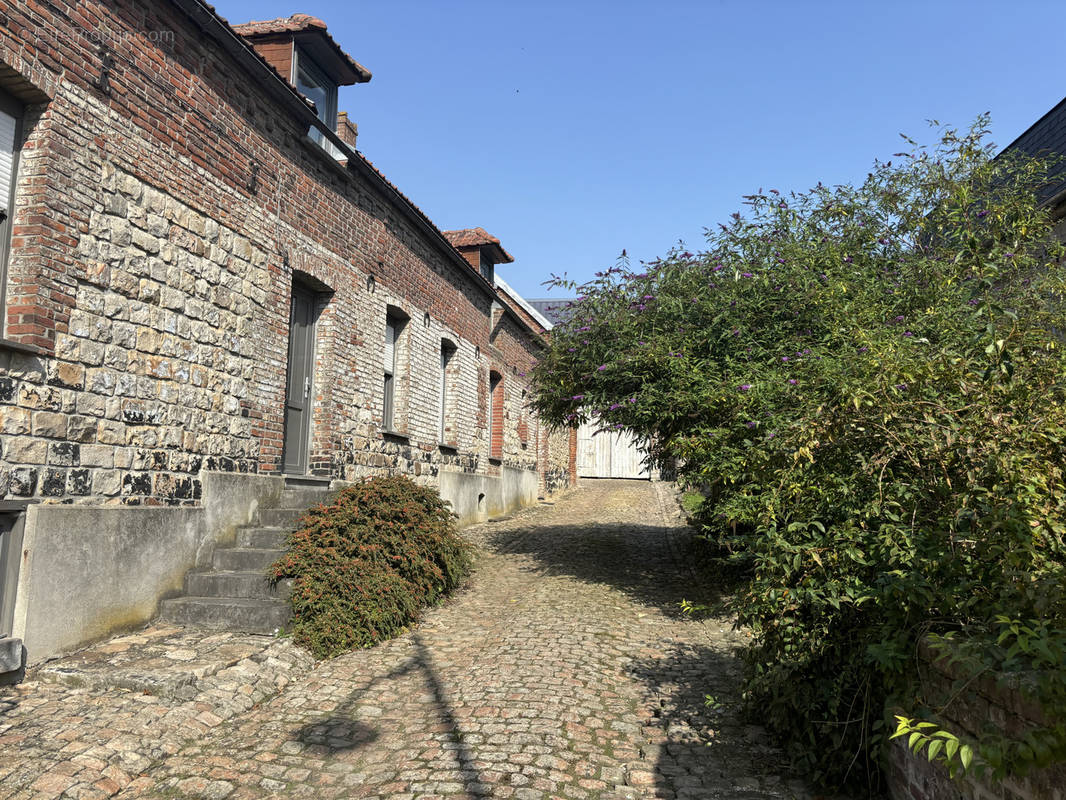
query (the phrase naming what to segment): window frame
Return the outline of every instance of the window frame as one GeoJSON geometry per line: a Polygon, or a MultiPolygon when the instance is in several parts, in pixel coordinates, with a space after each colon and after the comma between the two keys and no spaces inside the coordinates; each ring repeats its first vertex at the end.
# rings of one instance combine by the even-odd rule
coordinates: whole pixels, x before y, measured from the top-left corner
{"type": "Polygon", "coordinates": [[[383,371],[384,375],[383,390],[382,427],[387,432],[395,432],[395,383],[396,361],[396,346],[399,336],[401,322],[396,315],[387,311],[385,327],[385,348],[383,360],[383,371]],[[390,334],[392,359],[390,364],[387,357],[390,349],[390,334]]]}
{"type": "Polygon", "coordinates": [[[4,198],[6,217],[0,221],[0,312],[3,316],[0,320],[0,333],[6,332],[7,323],[6,302],[6,295],[8,280],[8,269],[12,246],[16,191],[20,161],[25,110],[25,105],[8,93],[0,89],[0,111],[14,118],[14,126],[11,171],[6,197],[4,198]]]}
{"type": "Polygon", "coordinates": [[[504,431],[503,424],[506,399],[504,393],[504,374],[491,369],[489,373],[488,396],[488,458],[493,461],[502,461],[504,445],[504,431]],[[498,414],[495,408],[497,393],[500,397],[500,408],[498,414]],[[499,436],[499,447],[495,446],[496,434],[498,430],[499,436]]]}
{"type": "Polygon", "coordinates": [[[440,344],[440,387],[439,408],[438,443],[445,446],[456,446],[454,431],[449,439],[446,425],[448,421],[448,408],[450,399],[450,394],[454,391],[454,387],[448,378],[448,371],[457,355],[458,349],[454,342],[446,338],[442,338],[440,344]]]}
{"type": "MultiPolygon", "coordinates": [[[[337,113],[339,102],[339,88],[336,82],[331,79],[302,47],[296,45],[294,49],[293,83],[300,93],[307,96],[300,88],[301,81],[300,74],[304,72],[310,80],[304,83],[313,84],[326,91],[327,101],[323,109],[317,102],[315,108],[317,117],[332,130],[337,130],[337,113]]],[[[328,141],[320,130],[312,126],[308,132],[310,138],[325,149],[332,151],[332,143],[328,141]]]]}

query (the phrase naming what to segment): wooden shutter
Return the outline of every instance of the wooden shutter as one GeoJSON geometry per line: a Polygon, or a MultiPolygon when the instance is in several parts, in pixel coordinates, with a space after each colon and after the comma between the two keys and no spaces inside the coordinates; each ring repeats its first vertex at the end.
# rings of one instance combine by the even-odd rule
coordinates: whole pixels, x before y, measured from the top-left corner
{"type": "Polygon", "coordinates": [[[14,173],[15,137],[16,132],[17,118],[3,111],[0,111],[0,205],[10,215],[11,210],[8,206],[11,196],[11,190],[14,173]]]}
{"type": "Polygon", "coordinates": [[[386,321],[384,366],[385,372],[391,375],[395,370],[395,349],[397,329],[396,321],[393,317],[389,316],[386,321]]]}

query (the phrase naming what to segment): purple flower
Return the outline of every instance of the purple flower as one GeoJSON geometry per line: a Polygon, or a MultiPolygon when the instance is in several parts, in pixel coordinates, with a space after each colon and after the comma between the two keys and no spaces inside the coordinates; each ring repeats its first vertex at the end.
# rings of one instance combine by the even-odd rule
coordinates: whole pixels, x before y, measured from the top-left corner
{"type": "Polygon", "coordinates": [[[861,353],[868,352],[869,347],[864,346],[859,348],[858,347],[858,352],[861,353]]]}
{"type": "Polygon", "coordinates": [[[905,331],[902,336],[909,337],[913,337],[914,335],[913,333],[909,331],[905,331]]]}
{"type": "Polygon", "coordinates": [[[988,210],[982,210],[977,213],[977,218],[982,218],[988,214],[988,210]]]}
{"type": "Polygon", "coordinates": [[[583,332],[591,330],[591,326],[585,326],[578,328],[578,332],[583,332]]]}
{"type": "Polygon", "coordinates": [[[788,379],[788,383],[791,385],[797,385],[798,382],[797,379],[791,378],[792,379],[788,379]]]}
{"type": "Polygon", "coordinates": [[[787,362],[791,359],[787,356],[784,356],[780,358],[782,362],[787,362]]]}
{"type": "Polygon", "coordinates": [[[597,367],[597,371],[604,371],[608,368],[606,364],[603,364],[597,367]]]}
{"type": "Polygon", "coordinates": [[[854,260],[852,256],[847,256],[843,259],[845,263],[853,263],[854,260]]]}
{"type": "Polygon", "coordinates": [[[770,432],[767,437],[769,439],[775,438],[776,437],[776,433],[774,432],[770,432]]]}
{"type": "Polygon", "coordinates": [[[1005,258],[1012,258],[1014,257],[1014,253],[1010,252],[1006,253],[1004,255],[1005,258]]]}
{"type": "Polygon", "coordinates": [[[899,315],[895,317],[895,322],[903,322],[905,318],[903,315],[899,315]]]}
{"type": "Polygon", "coordinates": [[[628,402],[632,404],[637,402],[637,399],[634,397],[630,398],[629,398],[628,402]]]}
{"type": "Polygon", "coordinates": [[[582,394],[577,394],[579,395],[575,395],[570,399],[575,400],[583,400],[586,396],[582,394]]]}
{"type": "Polygon", "coordinates": [[[569,349],[568,347],[568,352],[575,352],[577,348],[571,347],[569,349]]]}
{"type": "Polygon", "coordinates": [[[975,306],[979,305],[980,302],[977,298],[973,298],[968,301],[968,305],[975,306]]]}
{"type": "Polygon", "coordinates": [[[745,392],[749,390],[750,390],[751,386],[750,384],[742,384],[738,387],[740,391],[745,392]]]}
{"type": "Polygon", "coordinates": [[[905,383],[898,383],[900,384],[896,384],[896,389],[901,391],[905,391],[908,389],[908,385],[905,383]]]}
{"type": "Polygon", "coordinates": [[[742,277],[746,278],[750,278],[753,277],[753,273],[748,272],[744,272],[743,274],[742,272],[742,277]]]}
{"type": "Polygon", "coordinates": [[[723,269],[723,265],[721,264],[717,264],[713,269],[714,273],[722,270],[723,269]]]}
{"type": "Polygon", "coordinates": [[[644,295],[642,299],[647,300],[654,299],[654,296],[650,295],[644,295]]]}
{"type": "Polygon", "coordinates": [[[614,403],[610,405],[609,410],[611,410],[612,411],[622,407],[622,404],[618,403],[614,403]]]}
{"type": "Polygon", "coordinates": [[[746,425],[749,429],[754,429],[752,428],[756,427],[756,423],[753,421],[749,421],[745,423],[746,425]]]}

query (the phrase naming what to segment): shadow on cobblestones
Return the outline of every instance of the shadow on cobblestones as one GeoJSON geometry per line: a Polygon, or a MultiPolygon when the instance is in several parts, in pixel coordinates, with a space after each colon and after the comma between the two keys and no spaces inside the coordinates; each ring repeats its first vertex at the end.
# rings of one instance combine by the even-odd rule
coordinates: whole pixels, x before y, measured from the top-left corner
{"type": "Polygon", "coordinates": [[[651,705],[645,725],[660,729],[659,744],[655,753],[658,796],[694,800],[711,796],[743,799],[809,797],[801,783],[788,781],[786,759],[761,726],[746,723],[740,707],[738,694],[739,664],[728,649],[693,644],[681,644],[630,665],[629,673],[646,685],[651,705]]]}
{"type": "Polygon", "coordinates": [[[292,739],[306,745],[327,747],[332,751],[361,749],[380,739],[379,731],[358,719],[360,708],[367,697],[372,696],[376,685],[390,683],[417,672],[421,673],[433,707],[430,716],[453,734],[454,741],[447,744],[444,749],[450,751],[457,770],[471,783],[481,785],[481,778],[478,772],[474,754],[464,740],[462,726],[455,712],[431,653],[417,629],[411,635],[415,655],[402,661],[392,669],[377,676],[348,697],[347,701],[327,717],[317,719],[297,729],[292,739]]]}
{"type": "Polygon", "coordinates": [[[535,569],[546,575],[572,577],[588,583],[599,584],[617,589],[632,600],[642,605],[655,607],[668,616],[681,617],[680,600],[706,602],[708,592],[695,582],[684,584],[668,545],[669,530],[659,525],[621,525],[613,523],[583,523],[578,537],[571,525],[542,526],[488,532],[486,539],[491,548],[499,552],[529,555],[536,561],[535,569]]]}

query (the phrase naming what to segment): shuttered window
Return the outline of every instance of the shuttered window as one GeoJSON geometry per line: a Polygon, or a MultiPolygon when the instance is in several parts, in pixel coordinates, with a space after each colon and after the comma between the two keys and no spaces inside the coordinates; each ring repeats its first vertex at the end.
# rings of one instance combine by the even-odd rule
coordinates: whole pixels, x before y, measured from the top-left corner
{"type": "Polygon", "coordinates": [[[456,352],[456,346],[448,340],[441,340],[440,362],[439,433],[439,443],[449,445],[454,443],[456,439],[455,432],[449,428],[449,405],[453,388],[449,379],[449,367],[456,352]]]}
{"type": "Polygon", "coordinates": [[[14,174],[16,131],[18,118],[5,110],[0,110],[0,190],[3,194],[4,211],[10,217],[10,211],[9,205],[14,174]]]}
{"type": "Polygon", "coordinates": [[[5,93],[0,92],[0,311],[6,308],[5,298],[7,281],[7,266],[14,212],[14,193],[17,171],[22,111],[22,105],[5,93]]]}
{"type": "Polygon", "coordinates": [[[394,431],[394,409],[395,357],[398,322],[394,316],[388,314],[386,321],[384,359],[383,425],[386,431],[394,431]]]}

